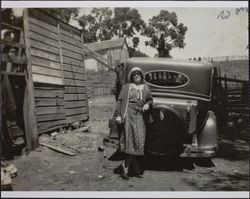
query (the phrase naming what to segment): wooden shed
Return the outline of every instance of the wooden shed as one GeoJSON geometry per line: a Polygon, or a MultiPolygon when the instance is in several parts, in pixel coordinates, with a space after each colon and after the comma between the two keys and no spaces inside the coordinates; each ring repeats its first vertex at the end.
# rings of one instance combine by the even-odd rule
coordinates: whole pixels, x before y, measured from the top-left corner
{"type": "MultiPolygon", "coordinates": [[[[118,38],[110,40],[93,43],[86,44],[87,47],[101,55],[106,61],[107,59],[107,64],[108,64],[115,67],[118,63],[123,63],[128,57],[129,59],[129,52],[128,45],[125,38],[121,37],[122,38],[118,38]]],[[[107,68],[90,56],[86,55],[85,59],[86,69],[94,70],[96,71],[100,71],[107,70],[107,68]]]]}
{"type": "Polygon", "coordinates": [[[2,28],[6,28],[20,31],[19,35],[21,39],[17,42],[11,42],[3,38],[3,45],[15,48],[22,48],[26,53],[11,55],[3,55],[2,64],[10,67],[5,67],[1,72],[2,79],[9,77],[16,80],[20,75],[26,81],[23,91],[23,107],[18,109],[23,110],[23,117],[28,148],[32,149],[36,148],[38,141],[37,136],[42,133],[67,126],[72,123],[81,121],[82,122],[88,120],[88,102],[83,51],[83,44],[80,30],[44,12],[40,9],[25,9],[23,19],[23,27],[16,27],[12,24],[5,23],[1,23],[2,28]],[[24,69],[20,71],[17,69],[15,63],[25,65],[24,69]]]}

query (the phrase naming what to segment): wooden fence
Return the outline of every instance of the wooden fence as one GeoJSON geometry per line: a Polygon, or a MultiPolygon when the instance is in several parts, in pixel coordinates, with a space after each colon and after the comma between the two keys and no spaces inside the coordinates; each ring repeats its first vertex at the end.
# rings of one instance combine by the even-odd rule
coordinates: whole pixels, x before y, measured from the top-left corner
{"type": "Polygon", "coordinates": [[[219,73],[215,78],[214,86],[213,107],[215,109],[219,123],[222,126],[226,125],[230,122],[234,123],[240,120],[247,120],[249,116],[248,93],[249,81],[237,79],[236,77],[234,78],[229,78],[225,74],[222,78],[219,73]]]}

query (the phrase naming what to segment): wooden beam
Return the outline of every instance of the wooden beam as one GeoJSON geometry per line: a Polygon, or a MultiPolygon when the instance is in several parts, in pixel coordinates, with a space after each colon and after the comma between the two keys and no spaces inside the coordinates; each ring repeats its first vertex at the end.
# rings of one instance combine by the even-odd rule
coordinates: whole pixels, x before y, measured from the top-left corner
{"type": "Polygon", "coordinates": [[[25,76],[25,73],[23,72],[11,72],[1,71],[1,74],[5,74],[13,76],[25,76]]]}
{"type": "Polygon", "coordinates": [[[54,77],[46,75],[37,74],[33,74],[33,81],[37,83],[53,84],[56,85],[63,85],[63,82],[61,77],[54,77]]]}
{"type": "Polygon", "coordinates": [[[25,94],[23,110],[24,117],[25,131],[25,132],[27,144],[27,149],[29,150],[33,150],[38,147],[38,133],[36,121],[35,105],[34,94],[34,89],[32,73],[31,55],[31,51],[30,46],[31,46],[30,41],[29,29],[28,14],[28,9],[25,9],[24,12],[23,27],[24,25],[24,34],[26,49],[26,56],[28,61],[27,68],[25,94]]]}
{"type": "Polygon", "coordinates": [[[1,22],[2,28],[4,27],[2,26],[8,27],[8,28],[20,31],[22,31],[22,29],[20,27],[16,26],[3,22],[1,22]]]}
{"type": "Polygon", "coordinates": [[[85,54],[83,52],[84,52],[84,48],[83,44],[84,46],[83,37],[83,32],[81,35],[81,40],[82,44],[81,48],[82,47],[82,53],[84,68],[85,72],[84,70],[85,80],[84,78],[85,82],[85,92],[86,96],[87,108],[87,118],[89,118],[89,111],[88,96],[88,90],[87,85],[88,81],[87,83],[86,71],[85,58],[85,54]]]}
{"type": "Polygon", "coordinates": [[[3,39],[2,42],[2,46],[4,44],[12,47],[23,48],[25,49],[26,47],[24,44],[18,43],[12,41],[6,40],[3,39]]]}
{"type": "Polygon", "coordinates": [[[21,64],[26,64],[27,62],[26,58],[21,57],[13,55],[9,56],[5,54],[2,54],[2,56],[1,61],[3,62],[7,62],[21,64]]]}
{"type": "Polygon", "coordinates": [[[59,44],[59,48],[60,56],[61,72],[62,82],[64,82],[64,75],[63,60],[62,46],[61,41],[61,35],[60,24],[59,22],[57,26],[58,30],[58,38],[59,42],[58,40],[59,44]]]}

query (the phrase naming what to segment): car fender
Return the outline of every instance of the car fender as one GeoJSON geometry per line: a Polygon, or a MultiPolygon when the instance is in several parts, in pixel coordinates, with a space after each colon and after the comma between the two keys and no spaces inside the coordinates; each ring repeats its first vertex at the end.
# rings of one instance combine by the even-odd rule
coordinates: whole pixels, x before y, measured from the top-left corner
{"type": "Polygon", "coordinates": [[[217,126],[216,117],[213,111],[208,111],[208,117],[204,127],[199,133],[198,136],[198,144],[199,148],[206,148],[217,147],[217,126]]]}

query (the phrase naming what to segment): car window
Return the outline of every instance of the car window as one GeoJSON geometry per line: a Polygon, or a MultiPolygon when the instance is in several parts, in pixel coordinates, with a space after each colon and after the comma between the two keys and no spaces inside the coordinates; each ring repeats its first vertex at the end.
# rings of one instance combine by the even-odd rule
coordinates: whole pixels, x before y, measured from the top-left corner
{"type": "Polygon", "coordinates": [[[175,71],[161,70],[153,70],[155,71],[150,71],[145,74],[145,81],[150,84],[157,87],[181,87],[187,85],[189,81],[189,78],[185,75],[181,73],[175,71]]]}

